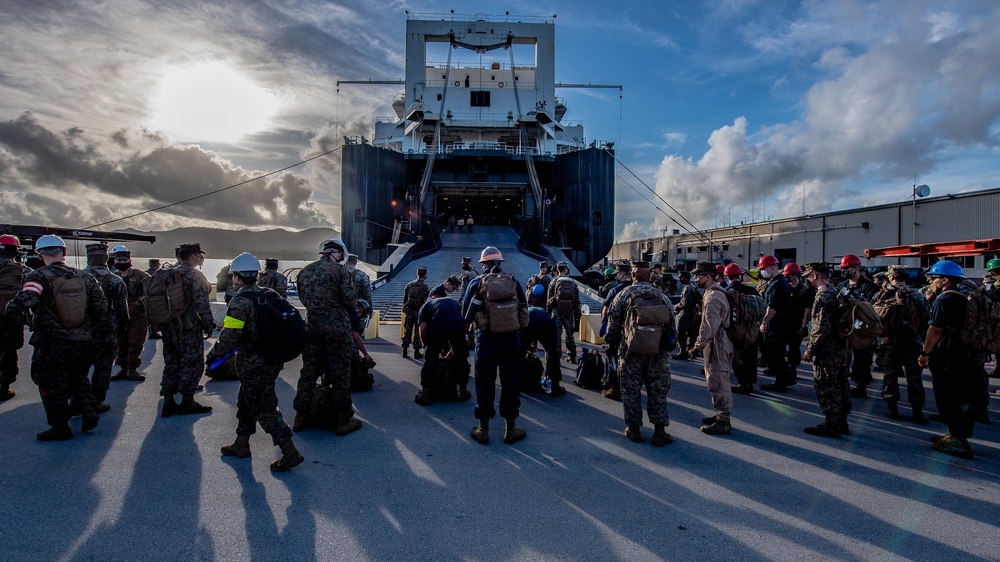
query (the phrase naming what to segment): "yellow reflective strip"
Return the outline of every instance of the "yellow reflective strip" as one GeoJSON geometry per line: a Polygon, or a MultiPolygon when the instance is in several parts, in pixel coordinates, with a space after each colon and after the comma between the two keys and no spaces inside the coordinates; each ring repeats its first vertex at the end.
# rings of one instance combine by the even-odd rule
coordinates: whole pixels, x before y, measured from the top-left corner
{"type": "Polygon", "coordinates": [[[245,322],[227,315],[224,319],[223,328],[226,329],[243,329],[245,325],[245,322]]]}

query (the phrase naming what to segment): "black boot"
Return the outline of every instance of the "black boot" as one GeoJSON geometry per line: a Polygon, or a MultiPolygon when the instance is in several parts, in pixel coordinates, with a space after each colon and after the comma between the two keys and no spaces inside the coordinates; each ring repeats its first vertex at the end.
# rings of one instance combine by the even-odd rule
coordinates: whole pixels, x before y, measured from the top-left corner
{"type": "Polygon", "coordinates": [[[897,420],[902,419],[902,417],[899,412],[897,403],[893,402],[887,403],[887,407],[885,415],[891,419],[897,420]]]}
{"type": "Polygon", "coordinates": [[[831,438],[840,438],[841,436],[838,419],[827,416],[825,421],[816,426],[810,427],[806,427],[804,430],[806,434],[817,436],[831,438]]]}
{"type": "Polygon", "coordinates": [[[912,422],[921,425],[925,425],[929,423],[929,421],[922,411],[922,407],[913,406],[912,409],[912,422]]]}

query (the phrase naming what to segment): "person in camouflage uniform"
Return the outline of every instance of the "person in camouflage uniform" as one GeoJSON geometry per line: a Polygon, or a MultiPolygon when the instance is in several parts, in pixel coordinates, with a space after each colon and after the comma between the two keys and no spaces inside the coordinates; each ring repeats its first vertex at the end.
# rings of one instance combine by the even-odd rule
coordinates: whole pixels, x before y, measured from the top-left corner
{"type": "Polygon", "coordinates": [[[107,267],[109,259],[107,244],[102,242],[86,245],[88,266],[84,269],[97,279],[108,301],[108,310],[92,325],[93,343],[93,350],[90,357],[93,368],[93,373],[89,381],[85,375],[82,382],[86,388],[88,382],[96,403],[95,410],[100,414],[109,410],[110,406],[105,402],[111,379],[111,373],[117,353],[117,339],[124,334],[129,322],[127,292],[123,281],[107,267]]]}
{"type": "Polygon", "coordinates": [[[68,424],[70,417],[70,400],[82,408],[82,431],[89,431],[97,426],[99,417],[93,407],[93,397],[86,394],[82,381],[87,375],[92,337],[91,323],[105,313],[108,303],[96,279],[88,273],[68,266],[64,263],[66,252],[65,244],[58,236],[44,235],[36,241],[35,251],[46,265],[26,274],[23,288],[7,305],[4,315],[15,316],[30,308],[32,312],[30,344],[34,347],[31,362],[31,378],[38,387],[50,428],[38,434],[37,439],[41,441],[69,440],[74,436],[68,424]],[[76,279],[83,278],[85,304],[75,299],[77,305],[82,304],[82,323],[75,327],[66,327],[60,317],[54,286],[61,279],[76,279]]]}
{"type": "Polygon", "coordinates": [[[607,355],[620,358],[618,375],[621,388],[621,395],[626,426],[625,434],[632,442],[641,442],[642,411],[641,402],[642,386],[646,387],[648,420],[654,425],[653,446],[663,446],[673,441],[665,429],[669,424],[667,401],[671,380],[669,361],[669,352],[677,341],[673,318],[663,326],[660,352],[654,355],[640,355],[629,352],[628,345],[624,340],[625,322],[632,295],[643,290],[653,290],[661,296],[667,312],[672,316],[671,301],[649,283],[649,263],[645,261],[633,261],[634,283],[621,291],[611,303],[608,328],[605,338],[608,348],[607,355]]]}
{"type": "Polygon", "coordinates": [[[526,284],[527,296],[527,301],[529,306],[545,308],[546,294],[553,279],[550,273],[550,265],[547,260],[539,263],[539,272],[529,278],[526,284]],[[532,287],[537,284],[541,284],[544,288],[541,295],[537,296],[532,294],[532,287]]]}
{"type": "Polygon", "coordinates": [[[835,325],[838,305],[836,288],[831,285],[829,280],[830,270],[823,262],[807,263],[804,276],[817,291],[812,308],[809,343],[802,359],[813,364],[814,376],[814,387],[818,402],[825,417],[824,423],[803,429],[807,434],[838,439],[842,434],[849,434],[847,418],[852,409],[847,371],[849,354],[847,341],[839,336],[835,325]]]}
{"type": "Polygon", "coordinates": [[[265,271],[259,277],[257,284],[258,287],[271,289],[277,292],[283,299],[287,299],[288,278],[278,270],[279,264],[279,260],[275,258],[267,258],[265,261],[265,271]]]}
{"type": "Polygon", "coordinates": [[[557,330],[557,346],[561,348],[564,333],[567,352],[567,361],[572,364],[577,364],[577,348],[573,333],[578,330],[582,314],[578,288],[576,284],[569,276],[568,262],[559,262],[557,269],[557,276],[550,284],[547,291],[546,308],[552,318],[556,322],[557,330]],[[564,285],[571,286],[572,301],[567,303],[561,303],[560,287],[564,285]],[[560,308],[565,308],[561,312],[560,308]]]}
{"type": "Polygon", "coordinates": [[[273,444],[281,449],[282,457],[269,465],[273,472],[284,472],[302,463],[304,459],[296,448],[292,439],[292,431],[285,422],[278,408],[278,401],[275,391],[275,382],[283,367],[282,363],[271,363],[257,354],[258,337],[258,321],[255,302],[258,295],[271,289],[261,289],[256,284],[260,266],[256,257],[247,252],[235,257],[232,263],[233,276],[232,281],[237,290],[236,296],[230,302],[219,338],[206,357],[209,364],[238,348],[235,363],[240,385],[237,398],[237,418],[236,441],[221,448],[222,455],[248,459],[251,455],[249,440],[256,431],[257,423],[271,436],[273,444]]]}
{"type": "MultiPolygon", "coordinates": [[[[879,291],[879,287],[862,274],[862,266],[859,256],[848,254],[841,259],[841,272],[845,279],[838,287],[839,294],[861,300],[872,302],[879,291]]],[[[867,398],[867,387],[872,381],[872,365],[875,348],[874,342],[868,348],[851,350],[850,379],[857,385],[851,391],[851,396],[857,398],[867,398]]]]}
{"type": "Polygon", "coordinates": [[[24,326],[26,319],[23,312],[5,315],[4,311],[7,305],[22,288],[25,274],[30,270],[17,261],[20,244],[19,240],[11,235],[2,235],[0,239],[0,401],[5,401],[14,397],[17,393],[10,387],[15,382],[19,372],[18,361],[18,351],[24,344],[24,326]]]}
{"type": "Polygon", "coordinates": [[[145,284],[151,275],[132,267],[131,254],[125,246],[116,246],[112,254],[115,269],[125,285],[128,305],[129,323],[123,335],[118,340],[118,350],[116,362],[120,369],[110,380],[120,380],[145,381],[145,376],[136,371],[142,362],[141,355],[146,338],[148,322],[145,310],[145,284]]]}
{"type": "Polygon", "coordinates": [[[351,346],[350,311],[355,307],[356,293],[350,274],[345,265],[346,246],[340,239],[332,239],[322,243],[320,247],[321,258],[303,268],[298,276],[299,299],[306,308],[306,342],[302,357],[302,366],[293,405],[296,411],[293,427],[293,431],[302,431],[310,426],[309,414],[317,387],[317,382],[322,378],[323,384],[331,386],[338,415],[336,434],[342,436],[361,428],[362,422],[355,418],[350,391],[351,346]]]}
{"type": "Polygon", "coordinates": [[[402,351],[402,357],[407,357],[407,350],[412,340],[414,352],[414,359],[423,359],[421,351],[422,343],[420,338],[418,317],[419,311],[429,296],[430,290],[425,281],[428,268],[421,266],[416,269],[417,278],[405,285],[403,298],[404,330],[401,343],[402,351]]]}
{"type": "Polygon", "coordinates": [[[209,413],[213,408],[195,402],[194,397],[201,376],[205,369],[204,350],[204,339],[213,333],[215,325],[209,298],[211,285],[202,272],[195,268],[204,265],[205,257],[199,243],[179,245],[176,254],[181,263],[173,267],[181,273],[186,310],[171,322],[159,327],[162,331],[164,364],[160,393],[164,400],[160,417],[169,417],[175,414],[198,414],[209,413]],[[174,400],[177,393],[183,395],[180,405],[174,400]]]}
{"type": "MultiPolygon", "coordinates": [[[[148,268],[144,271],[151,276],[157,271],[161,269],[161,264],[159,259],[148,259],[148,268]]],[[[148,331],[148,339],[160,339],[162,335],[158,328],[150,323],[148,331]]]]}
{"type": "MultiPolygon", "coordinates": [[[[461,282],[459,301],[464,302],[465,297],[469,284],[479,275],[472,266],[472,257],[463,257],[461,265],[462,273],[458,274],[461,282]]],[[[467,333],[467,340],[469,349],[474,349],[475,339],[475,329],[474,325],[470,323],[467,333]]]]}
{"type": "Polygon", "coordinates": [[[898,403],[901,398],[898,380],[901,374],[905,376],[907,384],[908,401],[912,411],[912,422],[926,425],[928,421],[922,411],[925,401],[925,391],[922,379],[922,370],[917,360],[926,330],[926,324],[929,313],[926,299],[915,289],[906,286],[907,266],[890,265],[888,273],[889,285],[875,298],[876,302],[886,299],[895,300],[895,292],[907,292],[915,308],[910,311],[898,311],[889,318],[884,318],[887,330],[884,347],[885,369],[881,394],[887,405],[886,415],[893,419],[902,419],[898,409],[898,403]]]}
{"type": "Polygon", "coordinates": [[[358,255],[350,254],[347,260],[346,265],[352,276],[353,281],[357,294],[357,299],[364,300],[370,304],[372,301],[372,297],[371,280],[368,274],[364,271],[358,268],[358,255]]]}
{"type": "Polygon", "coordinates": [[[678,346],[680,351],[672,357],[683,361],[689,359],[692,348],[697,337],[699,309],[702,299],[702,295],[691,281],[691,273],[686,271],[679,274],[681,289],[680,301],[675,306],[675,311],[679,313],[677,317],[678,346]]]}

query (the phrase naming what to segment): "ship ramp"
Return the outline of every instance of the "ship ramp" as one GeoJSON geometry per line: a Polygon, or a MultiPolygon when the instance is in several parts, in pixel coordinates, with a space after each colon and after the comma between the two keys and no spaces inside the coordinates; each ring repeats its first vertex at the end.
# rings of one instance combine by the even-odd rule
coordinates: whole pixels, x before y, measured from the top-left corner
{"type": "MultiPolygon", "coordinates": [[[[392,280],[372,292],[373,308],[380,310],[380,322],[398,322],[401,316],[403,295],[406,284],[416,278],[417,267],[424,266],[428,268],[427,283],[430,289],[441,283],[450,275],[460,276],[462,257],[471,257],[477,272],[481,271],[478,261],[482,251],[486,246],[496,246],[505,258],[503,270],[512,274],[524,286],[529,278],[537,272],[540,259],[521,253],[518,248],[518,234],[509,226],[477,226],[470,232],[455,232],[445,231],[441,236],[441,248],[434,253],[412,260],[393,276],[392,280]]],[[[589,306],[591,311],[598,312],[602,304],[595,293],[578,283],[581,289],[581,303],[589,306]]],[[[457,290],[451,297],[459,301],[462,297],[457,290]]]]}

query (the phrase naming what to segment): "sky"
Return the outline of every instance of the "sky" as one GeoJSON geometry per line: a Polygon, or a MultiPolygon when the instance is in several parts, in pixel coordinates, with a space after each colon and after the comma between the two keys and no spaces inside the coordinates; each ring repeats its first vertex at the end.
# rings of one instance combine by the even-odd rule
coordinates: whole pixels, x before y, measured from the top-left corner
{"type": "Polygon", "coordinates": [[[375,117],[394,115],[390,104],[399,86],[336,86],[336,80],[402,80],[406,14],[556,15],[556,74],[560,83],[622,84],[623,89],[558,89],[569,108],[566,119],[583,121],[588,139],[614,141],[619,164],[616,203],[616,240],[643,238],[674,228],[707,228],[910,199],[914,183],[929,185],[934,196],[1000,186],[995,172],[1000,162],[1000,1],[719,0],[715,1],[432,1],[304,0],[219,2],[208,0],[136,1],[0,0],[0,216],[1,222],[81,228],[160,230],[192,225],[234,229],[336,227],[339,222],[340,165],[338,152],[222,193],[125,220],[121,218],[233,185],[337,148],[345,135],[370,135],[375,117]]]}

